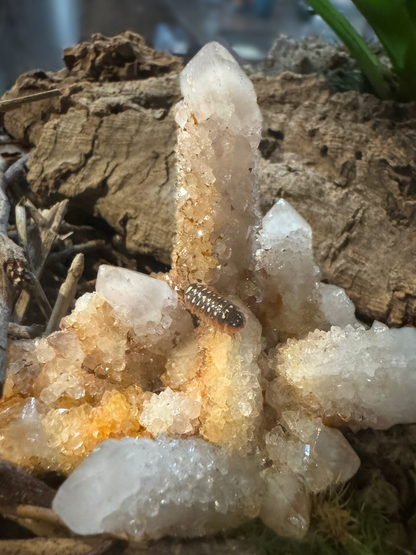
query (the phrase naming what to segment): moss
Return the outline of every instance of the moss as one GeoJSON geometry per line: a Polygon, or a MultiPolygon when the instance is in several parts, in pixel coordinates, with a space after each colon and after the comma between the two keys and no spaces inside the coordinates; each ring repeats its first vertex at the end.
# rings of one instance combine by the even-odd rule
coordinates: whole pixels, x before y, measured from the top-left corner
{"type": "MultiPolygon", "coordinates": [[[[337,488],[333,488],[317,496],[313,500],[310,531],[303,540],[297,540],[278,537],[258,520],[248,524],[238,530],[233,536],[244,540],[252,546],[254,553],[264,555],[392,555],[402,552],[396,548],[406,544],[406,534],[403,526],[398,523],[390,523],[386,511],[364,507],[356,508],[358,503],[353,481],[349,485],[337,488]]],[[[370,483],[369,488],[373,487],[370,483]]]]}

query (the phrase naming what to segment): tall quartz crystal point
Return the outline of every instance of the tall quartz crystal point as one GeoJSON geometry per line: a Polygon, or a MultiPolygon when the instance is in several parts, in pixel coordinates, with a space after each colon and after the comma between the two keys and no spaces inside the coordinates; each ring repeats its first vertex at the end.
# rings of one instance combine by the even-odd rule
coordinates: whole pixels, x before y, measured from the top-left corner
{"type": "Polygon", "coordinates": [[[172,256],[173,270],[171,274],[175,283],[183,287],[198,280],[213,286],[223,294],[238,293],[243,296],[254,294],[249,282],[245,291],[241,292],[243,278],[250,266],[254,225],[258,224],[257,179],[257,168],[259,160],[258,147],[261,135],[262,119],[253,85],[230,53],[220,44],[214,42],[205,45],[181,73],[181,90],[185,99],[177,106],[176,121],[180,127],[177,148],[178,170],[177,193],[177,242],[172,256]]]}
{"type": "Polygon", "coordinates": [[[262,220],[260,229],[257,235],[255,259],[258,281],[263,291],[264,299],[257,311],[270,347],[290,336],[300,337],[322,325],[324,317],[320,308],[319,281],[319,270],[314,259],[312,247],[312,230],[310,226],[286,200],[280,198],[262,220]]]}

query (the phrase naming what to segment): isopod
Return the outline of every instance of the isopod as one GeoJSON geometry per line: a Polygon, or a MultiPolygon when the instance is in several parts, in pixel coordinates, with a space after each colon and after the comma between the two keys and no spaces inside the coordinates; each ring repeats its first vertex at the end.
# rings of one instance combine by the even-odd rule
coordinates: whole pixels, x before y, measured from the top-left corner
{"type": "Polygon", "coordinates": [[[245,319],[243,314],[234,304],[218,294],[210,288],[202,284],[197,284],[193,283],[186,289],[184,298],[185,304],[189,310],[197,315],[202,319],[207,320],[211,320],[216,326],[225,331],[233,333],[242,329],[245,325],[245,319]]]}

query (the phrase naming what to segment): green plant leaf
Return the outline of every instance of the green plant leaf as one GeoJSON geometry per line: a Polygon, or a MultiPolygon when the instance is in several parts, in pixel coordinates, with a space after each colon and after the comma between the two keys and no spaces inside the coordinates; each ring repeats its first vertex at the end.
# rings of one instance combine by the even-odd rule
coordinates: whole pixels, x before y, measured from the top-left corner
{"type": "MultiPolygon", "coordinates": [[[[372,51],[364,40],[341,13],[339,13],[329,0],[307,0],[313,8],[341,39],[350,51],[360,69],[364,73],[371,83],[376,93],[380,98],[385,99],[394,97],[393,80],[389,70],[372,51]]],[[[363,4],[366,0],[360,0],[363,4]]],[[[383,2],[388,0],[380,0],[383,2]]]]}
{"type": "Polygon", "coordinates": [[[351,0],[371,25],[390,58],[398,86],[396,90],[392,76],[389,71],[374,54],[362,38],[328,0],[308,0],[312,7],[329,25],[349,49],[361,70],[368,78],[378,96],[385,99],[395,96],[399,100],[405,101],[416,100],[416,0],[351,0]]]}
{"type": "Polygon", "coordinates": [[[393,65],[399,85],[399,100],[416,100],[416,0],[352,0],[356,6],[372,27],[383,45],[393,65]]]}
{"type": "Polygon", "coordinates": [[[416,4],[415,0],[406,0],[406,6],[410,16],[414,24],[416,24],[416,4]]]}

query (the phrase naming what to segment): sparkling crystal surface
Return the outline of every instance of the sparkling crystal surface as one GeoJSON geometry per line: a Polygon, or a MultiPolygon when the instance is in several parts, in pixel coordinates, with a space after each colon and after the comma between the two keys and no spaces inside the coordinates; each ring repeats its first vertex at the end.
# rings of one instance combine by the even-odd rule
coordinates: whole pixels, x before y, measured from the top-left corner
{"type": "MultiPolygon", "coordinates": [[[[327,332],[317,330],[301,341],[289,340],[278,352],[278,370],[283,382],[293,387],[293,395],[306,407],[336,423],[348,422],[356,428],[365,427],[385,429],[395,424],[416,422],[416,407],[414,400],[416,393],[416,329],[412,327],[393,329],[376,322],[368,331],[362,326],[355,328],[348,326],[344,329],[334,327],[327,332]]],[[[276,382],[275,404],[279,404],[278,391],[283,385],[276,382]]]]}
{"type": "Polygon", "coordinates": [[[96,287],[96,291],[113,307],[115,316],[133,326],[137,335],[149,333],[149,329],[158,330],[165,324],[164,320],[169,317],[171,309],[176,308],[178,303],[176,292],[172,290],[166,282],[151,277],[141,273],[122,268],[106,265],[101,265],[98,272],[96,287]]]}
{"type": "Polygon", "coordinates": [[[348,481],[357,471],[360,465],[360,460],[352,448],[339,430],[330,428],[324,425],[321,419],[317,418],[311,420],[299,412],[285,411],[280,418],[282,426],[278,426],[266,435],[266,447],[270,458],[278,469],[286,472],[290,470],[299,477],[309,492],[317,493],[326,489],[329,485],[348,481]]]}
{"type": "Polygon", "coordinates": [[[232,528],[257,515],[280,536],[303,537],[308,529],[312,496],[352,478],[361,463],[342,433],[344,426],[386,428],[397,423],[416,422],[416,328],[391,329],[376,322],[369,330],[355,319],[353,304],[343,289],[320,282],[320,272],[314,259],[311,226],[286,200],[280,199],[262,219],[259,212],[257,174],[262,121],[253,85],[229,52],[218,43],[210,43],[188,64],[181,76],[183,99],[175,108],[178,126],[177,234],[170,273],[151,276],[105,265],[99,268],[96,292],[78,298],[74,311],[61,322],[61,330],[45,338],[9,342],[8,372],[0,407],[0,456],[35,471],[55,470],[70,476],[60,489],[53,506],[74,533],[117,532],[139,540],[172,535],[191,537],[232,528]],[[238,331],[221,327],[202,313],[190,315],[183,302],[185,289],[190,283],[206,285],[243,314],[246,325],[238,331]]]}
{"type": "Polygon", "coordinates": [[[236,526],[259,513],[263,484],[259,475],[260,461],[258,457],[229,456],[216,446],[201,439],[169,439],[159,435],[158,440],[126,438],[119,441],[109,440],[102,443],[75,471],[60,489],[54,500],[53,508],[70,528],[80,534],[94,534],[102,532],[123,532],[138,540],[148,537],[157,538],[165,535],[198,536],[236,526]]]}
{"type": "Polygon", "coordinates": [[[312,248],[312,229],[287,201],[280,198],[264,217],[257,235],[255,258],[255,266],[258,273],[258,280],[263,290],[264,301],[258,309],[259,317],[263,324],[270,346],[289,337],[300,337],[319,326],[325,320],[320,308],[318,291],[319,283],[319,269],[314,260],[312,248]]]}
{"type": "Polygon", "coordinates": [[[177,107],[176,120],[179,125],[177,152],[178,166],[177,201],[177,240],[172,257],[173,268],[171,274],[173,280],[184,287],[199,280],[206,284],[213,285],[220,293],[246,295],[255,285],[242,279],[251,261],[254,228],[259,220],[257,204],[257,168],[259,157],[258,145],[261,137],[262,119],[253,85],[230,53],[223,46],[214,42],[204,46],[186,67],[181,76],[181,88],[184,99],[177,107]]]}
{"type": "Polygon", "coordinates": [[[263,499],[260,515],[264,523],[279,535],[298,538],[302,538],[308,530],[310,521],[311,502],[309,494],[306,492],[302,484],[295,474],[289,471],[277,471],[271,468],[262,472],[262,476],[266,484],[266,489],[263,499]]]}
{"type": "Polygon", "coordinates": [[[319,286],[320,301],[321,309],[325,318],[331,327],[334,326],[344,328],[348,325],[355,326],[358,322],[355,316],[355,309],[354,305],[347,295],[344,289],[330,284],[320,283],[319,286]]]}

